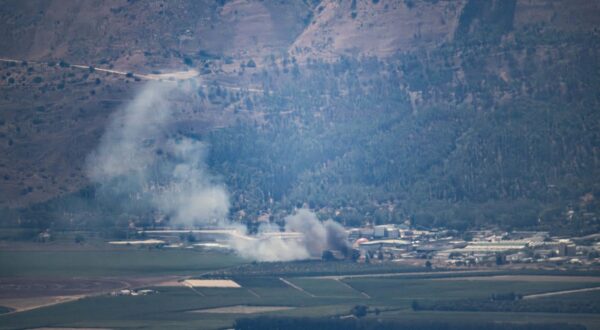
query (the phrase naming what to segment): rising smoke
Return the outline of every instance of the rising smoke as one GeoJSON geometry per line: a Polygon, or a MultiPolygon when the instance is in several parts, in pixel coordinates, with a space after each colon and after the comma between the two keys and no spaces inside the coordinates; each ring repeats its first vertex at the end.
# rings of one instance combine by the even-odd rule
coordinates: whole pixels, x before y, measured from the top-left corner
{"type": "Polygon", "coordinates": [[[227,218],[229,207],[229,199],[225,188],[216,182],[215,178],[208,173],[204,160],[206,155],[206,145],[202,142],[181,136],[171,137],[169,129],[173,122],[173,102],[169,97],[178,98],[178,94],[190,92],[186,86],[180,86],[170,83],[148,83],[137,95],[133,101],[113,115],[97,150],[87,158],[87,172],[90,179],[105,189],[127,193],[135,199],[142,199],[148,206],[159,210],[170,218],[173,224],[189,225],[221,221],[227,218]]]}
{"type": "Polygon", "coordinates": [[[262,225],[257,236],[246,236],[245,227],[233,224],[228,220],[229,208],[229,196],[225,187],[208,171],[205,162],[207,147],[203,142],[180,136],[173,137],[170,127],[174,124],[175,98],[194,92],[190,88],[196,84],[148,83],[129,104],[113,115],[97,149],[87,159],[87,176],[105,190],[125,192],[133,199],[140,200],[149,208],[157,210],[169,217],[171,224],[178,224],[187,226],[207,224],[235,228],[238,234],[232,235],[230,245],[241,255],[250,259],[262,261],[278,261],[304,259],[311,257],[319,257],[324,249],[347,250],[345,231],[342,226],[331,220],[322,223],[310,210],[301,209],[286,218],[285,233],[303,233],[303,239],[289,239],[273,234],[279,232],[278,226],[262,225]]]}
{"type": "Polygon", "coordinates": [[[313,257],[321,257],[323,251],[327,249],[332,249],[339,250],[345,253],[348,249],[346,233],[343,227],[339,224],[332,220],[321,222],[314,213],[307,209],[298,209],[296,213],[285,218],[285,229],[284,233],[300,233],[302,238],[296,240],[292,238],[286,238],[278,236],[267,236],[268,233],[272,233],[279,230],[274,229],[272,225],[264,225],[259,228],[258,238],[248,239],[233,239],[231,243],[233,247],[237,250],[239,254],[247,258],[262,261],[284,261],[305,259],[313,257]]]}

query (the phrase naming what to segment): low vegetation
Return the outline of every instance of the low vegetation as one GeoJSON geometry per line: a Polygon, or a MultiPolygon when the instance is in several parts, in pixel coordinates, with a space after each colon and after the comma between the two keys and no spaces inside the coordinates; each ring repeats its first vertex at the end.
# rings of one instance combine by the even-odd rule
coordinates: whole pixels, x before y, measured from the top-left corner
{"type": "Polygon", "coordinates": [[[462,311],[479,312],[483,311],[490,312],[506,312],[529,313],[569,313],[573,314],[582,313],[587,313],[600,314],[600,301],[566,301],[559,298],[553,299],[510,300],[492,300],[488,299],[482,300],[453,300],[422,303],[415,301],[412,306],[415,311],[425,310],[438,311],[462,311]]]}
{"type": "Polygon", "coordinates": [[[254,262],[205,274],[204,277],[243,277],[256,276],[260,277],[265,276],[305,276],[328,275],[359,274],[381,273],[410,272],[426,271],[425,267],[411,267],[397,264],[392,262],[376,264],[364,264],[347,261],[335,261],[307,260],[305,261],[279,262],[254,262]]]}
{"type": "Polygon", "coordinates": [[[485,322],[451,322],[429,321],[394,321],[362,320],[330,318],[310,318],[272,317],[264,316],[255,318],[245,318],[236,320],[234,327],[237,330],[278,329],[301,330],[301,329],[352,330],[394,330],[399,329],[422,330],[469,330],[473,329],[508,330],[544,330],[557,329],[582,330],[586,327],[562,323],[534,324],[521,324],[523,325],[485,322]]]}

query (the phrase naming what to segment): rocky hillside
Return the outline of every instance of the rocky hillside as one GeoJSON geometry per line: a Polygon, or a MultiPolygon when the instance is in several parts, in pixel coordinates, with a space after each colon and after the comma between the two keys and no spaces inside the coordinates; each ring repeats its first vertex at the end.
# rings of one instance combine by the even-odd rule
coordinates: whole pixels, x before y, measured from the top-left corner
{"type": "Polygon", "coordinates": [[[466,1],[439,2],[435,1],[338,1],[333,0],[321,2],[316,9],[315,17],[309,25],[290,47],[291,52],[299,55],[334,58],[341,55],[357,56],[362,55],[383,57],[423,47],[433,47],[452,40],[455,31],[459,22],[459,18],[466,1]]]}
{"type": "Polygon", "coordinates": [[[31,60],[62,60],[72,63],[95,65],[106,64],[125,70],[136,69],[146,71],[182,66],[184,57],[197,58],[216,56],[240,58],[283,52],[303,30],[312,15],[312,5],[299,1],[287,3],[276,1],[215,1],[211,0],[191,1],[74,1],[67,4],[63,1],[45,1],[41,0],[24,3],[19,1],[5,1],[0,9],[0,30],[4,35],[0,41],[1,56],[11,58],[25,58],[31,60]]]}

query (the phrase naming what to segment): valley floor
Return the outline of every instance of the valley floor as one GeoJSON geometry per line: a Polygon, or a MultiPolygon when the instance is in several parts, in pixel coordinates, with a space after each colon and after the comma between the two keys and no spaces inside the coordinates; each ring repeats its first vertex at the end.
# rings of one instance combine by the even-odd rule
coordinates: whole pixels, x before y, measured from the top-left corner
{"type": "MultiPolygon", "coordinates": [[[[563,323],[580,324],[589,329],[600,329],[600,310],[577,311],[572,308],[583,304],[594,306],[600,303],[596,290],[600,288],[600,275],[593,272],[583,272],[577,275],[557,271],[536,274],[517,270],[431,271],[399,268],[398,273],[340,274],[325,276],[312,276],[291,271],[283,275],[252,275],[239,266],[247,262],[229,254],[188,250],[163,250],[132,248],[116,249],[104,249],[42,251],[38,250],[0,251],[0,306],[8,307],[0,317],[0,329],[29,328],[190,328],[213,329],[232,326],[236,319],[258,315],[314,317],[325,316],[348,316],[355,305],[365,305],[369,309],[365,318],[402,321],[424,320],[489,322],[544,323],[563,323]],[[224,269],[233,272],[229,279],[241,287],[202,287],[187,285],[181,280],[193,278],[224,279],[216,272],[224,269]],[[490,297],[506,295],[510,293],[535,298],[512,302],[498,301],[498,306],[514,310],[490,310],[490,297]],[[482,310],[439,310],[451,305],[467,304],[470,309],[480,303],[482,310]]],[[[309,263],[307,267],[321,267],[328,264],[309,263]]]]}

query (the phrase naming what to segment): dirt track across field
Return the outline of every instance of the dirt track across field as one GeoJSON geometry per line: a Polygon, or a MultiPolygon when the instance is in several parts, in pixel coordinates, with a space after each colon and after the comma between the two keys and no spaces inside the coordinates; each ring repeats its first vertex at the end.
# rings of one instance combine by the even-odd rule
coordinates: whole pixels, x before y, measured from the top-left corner
{"type": "Polygon", "coordinates": [[[462,277],[440,278],[430,279],[436,281],[512,281],[535,282],[560,282],[583,283],[600,283],[600,277],[590,276],[578,276],[556,275],[495,275],[493,276],[474,276],[462,277]]]}
{"type": "Polygon", "coordinates": [[[554,296],[570,294],[583,292],[596,291],[600,290],[600,287],[592,287],[594,288],[589,288],[570,290],[557,291],[544,293],[536,294],[534,294],[523,296],[523,299],[533,299],[549,297],[554,296]]]}
{"type": "Polygon", "coordinates": [[[278,279],[280,280],[287,285],[307,295],[311,297],[316,297],[316,296],[309,292],[285,279],[281,277],[278,279]]]}
{"type": "Polygon", "coordinates": [[[490,271],[488,270],[468,270],[464,271],[441,271],[433,272],[435,271],[423,272],[404,272],[390,273],[360,274],[338,275],[314,276],[310,276],[306,278],[321,279],[325,279],[340,280],[350,278],[357,278],[380,277],[409,277],[425,275],[449,275],[466,274],[470,274],[485,273],[490,271]]]}
{"type": "Polygon", "coordinates": [[[255,306],[239,305],[237,306],[221,307],[215,308],[196,310],[190,312],[195,313],[204,313],[227,314],[250,314],[270,312],[288,310],[293,309],[296,307],[278,306],[255,306]]]}
{"type": "Polygon", "coordinates": [[[86,277],[64,278],[47,278],[43,277],[37,278],[28,277],[24,278],[0,278],[0,305],[14,309],[13,313],[20,312],[76,300],[90,296],[105,294],[122,289],[130,289],[153,285],[156,283],[171,281],[175,281],[182,277],[174,276],[160,276],[156,277],[86,277]]]}

